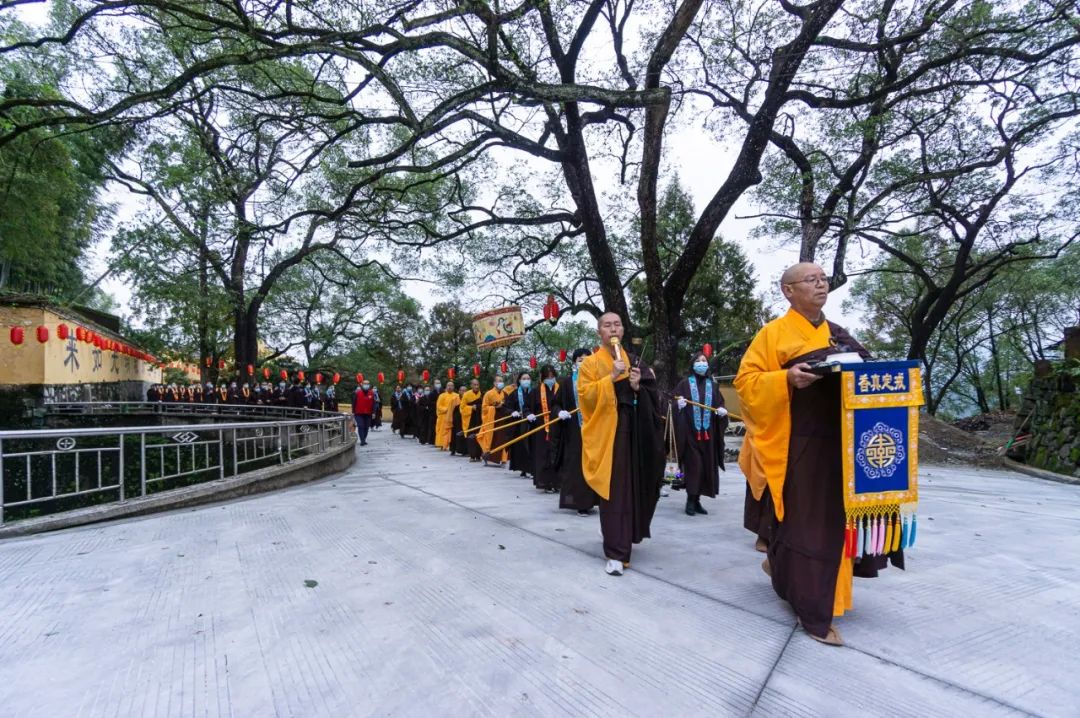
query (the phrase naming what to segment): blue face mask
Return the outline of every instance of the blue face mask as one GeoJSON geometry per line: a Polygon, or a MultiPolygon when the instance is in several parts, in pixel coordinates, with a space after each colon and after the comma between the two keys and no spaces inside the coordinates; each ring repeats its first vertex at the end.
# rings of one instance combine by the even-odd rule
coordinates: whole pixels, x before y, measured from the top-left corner
{"type": "Polygon", "coordinates": [[[556,382],[556,378],[545,378],[543,381],[545,385],[548,389],[552,389],[556,382]]]}
{"type": "Polygon", "coordinates": [[[530,388],[531,384],[531,379],[523,379],[518,383],[521,388],[526,390],[530,388]]]}
{"type": "Polygon", "coordinates": [[[425,395],[429,395],[431,394],[431,390],[429,389],[425,389],[424,392],[425,395]]]}
{"type": "Polygon", "coordinates": [[[694,362],[693,368],[696,374],[700,376],[704,376],[708,370],[708,362],[694,362]]]}
{"type": "Polygon", "coordinates": [[[365,383],[365,384],[362,385],[362,388],[366,391],[370,389],[370,384],[365,383]]]}
{"type": "Polygon", "coordinates": [[[499,382],[495,382],[495,385],[494,385],[496,389],[501,390],[503,389],[505,385],[504,382],[500,381],[499,382]]]}

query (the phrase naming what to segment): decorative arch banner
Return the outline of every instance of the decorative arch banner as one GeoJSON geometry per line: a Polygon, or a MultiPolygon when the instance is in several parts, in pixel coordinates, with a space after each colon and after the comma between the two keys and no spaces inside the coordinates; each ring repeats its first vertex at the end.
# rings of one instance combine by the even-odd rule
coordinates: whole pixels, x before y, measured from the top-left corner
{"type": "Polygon", "coordinates": [[[844,503],[847,520],[845,539],[845,555],[851,558],[867,555],[881,555],[912,546],[917,532],[918,470],[918,434],[919,408],[924,402],[918,361],[890,361],[843,365],[841,370],[844,503]]]}
{"type": "Polygon", "coordinates": [[[525,334],[524,323],[520,306],[513,305],[484,312],[474,316],[472,327],[478,350],[490,349],[498,347],[510,345],[522,339],[525,334]]]}

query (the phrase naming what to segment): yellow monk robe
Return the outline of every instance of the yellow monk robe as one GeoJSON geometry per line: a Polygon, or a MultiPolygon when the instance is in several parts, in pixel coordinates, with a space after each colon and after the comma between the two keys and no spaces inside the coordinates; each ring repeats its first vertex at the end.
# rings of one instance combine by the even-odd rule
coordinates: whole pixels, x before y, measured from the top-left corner
{"type": "MultiPolygon", "coordinates": [[[[582,420],[581,432],[582,440],[582,472],[587,483],[602,499],[609,500],[613,451],[618,420],[618,409],[615,391],[615,382],[611,376],[614,369],[614,358],[605,347],[585,359],[579,368],[577,384],[582,420]]],[[[619,377],[618,381],[626,381],[630,375],[628,370],[619,377]]]]}
{"type": "MultiPolygon", "coordinates": [[[[792,308],[785,315],[768,323],[757,333],[742,360],[734,382],[742,407],[746,432],[738,462],[749,484],[755,499],[760,500],[765,489],[769,489],[777,521],[784,521],[783,489],[787,472],[788,454],[791,435],[790,392],[785,364],[792,359],[829,346],[831,334],[829,323],[825,320],[817,327],[792,308]]],[[[834,616],[840,616],[851,607],[852,562],[841,555],[834,600],[834,616]]]]}
{"type": "Polygon", "coordinates": [[[479,391],[474,391],[471,388],[462,395],[460,413],[461,411],[462,425],[463,431],[469,427],[474,410],[474,403],[481,400],[483,394],[479,391]]]}
{"type": "Polygon", "coordinates": [[[501,405],[505,395],[500,389],[492,388],[484,394],[481,407],[481,425],[486,427],[477,433],[477,441],[484,453],[488,453],[492,446],[493,429],[492,425],[495,420],[496,406],[501,405]]]}
{"type": "Polygon", "coordinates": [[[436,411],[435,445],[441,449],[448,449],[451,440],[453,411],[460,401],[460,397],[457,392],[443,391],[437,399],[436,411]]]}

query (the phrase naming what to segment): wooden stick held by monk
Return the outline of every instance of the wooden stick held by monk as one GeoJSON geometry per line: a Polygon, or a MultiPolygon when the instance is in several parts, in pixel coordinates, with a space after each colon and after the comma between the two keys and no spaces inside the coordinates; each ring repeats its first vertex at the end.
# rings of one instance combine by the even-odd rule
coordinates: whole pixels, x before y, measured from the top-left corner
{"type": "MultiPolygon", "coordinates": [[[[510,446],[527,437],[550,426],[562,419],[555,418],[540,426],[531,430],[492,450],[488,453],[495,453],[510,446]]],[[[576,408],[567,413],[572,415],[580,410],[576,408]]],[[[534,416],[540,416],[548,412],[543,412],[540,414],[534,416]]],[[[520,421],[527,421],[527,419],[523,419],[520,421]]]]}

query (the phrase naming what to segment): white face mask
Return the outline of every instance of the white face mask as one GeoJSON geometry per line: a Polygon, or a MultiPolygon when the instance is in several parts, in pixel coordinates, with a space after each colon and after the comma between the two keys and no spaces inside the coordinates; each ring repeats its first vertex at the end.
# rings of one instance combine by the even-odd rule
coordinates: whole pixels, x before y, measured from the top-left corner
{"type": "Polygon", "coordinates": [[[366,383],[365,382],[362,386],[362,387],[365,391],[370,389],[370,384],[366,383]]]}
{"type": "Polygon", "coordinates": [[[505,384],[504,382],[500,381],[496,382],[495,383],[495,388],[500,390],[504,388],[505,384]]]}

